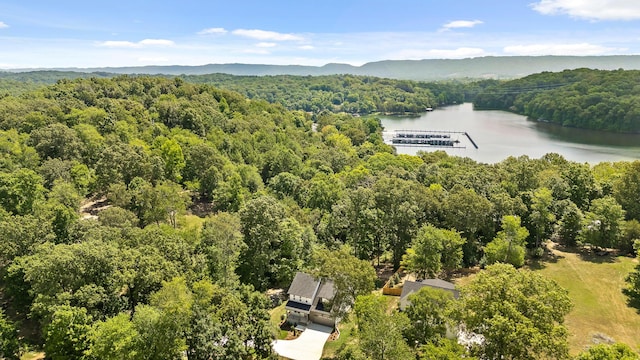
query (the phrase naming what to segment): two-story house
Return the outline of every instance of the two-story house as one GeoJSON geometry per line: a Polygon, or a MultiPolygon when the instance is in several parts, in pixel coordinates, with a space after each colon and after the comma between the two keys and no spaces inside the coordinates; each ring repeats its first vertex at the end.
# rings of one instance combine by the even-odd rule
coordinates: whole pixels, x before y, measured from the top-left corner
{"type": "Polygon", "coordinates": [[[288,290],[289,299],[286,304],[287,318],[288,322],[295,325],[297,329],[304,330],[309,323],[315,323],[335,328],[336,320],[331,313],[331,309],[333,305],[332,301],[335,295],[335,288],[332,280],[322,279],[317,279],[305,273],[297,272],[288,290]]]}

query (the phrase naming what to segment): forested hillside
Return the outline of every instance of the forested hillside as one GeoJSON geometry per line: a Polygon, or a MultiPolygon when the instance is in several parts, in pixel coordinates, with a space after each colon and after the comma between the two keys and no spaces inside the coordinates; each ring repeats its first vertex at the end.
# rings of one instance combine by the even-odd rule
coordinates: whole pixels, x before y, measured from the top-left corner
{"type": "Polygon", "coordinates": [[[496,109],[512,111],[542,121],[546,121],[565,126],[610,131],[635,133],[640,132],[640,71],[628,71],[624,70],[606,71],[580,69],[551,73],[547,72],[528,76],[524,78],[510,81],[488,88],[474,99],[475,109],[496,109]]]}
{"type": "MultiPolygon", "coordinates": [[[[280,76],[237,76],[217,73],[204,75],[182,75],[181,78],[191,83],[206,84],[237,92],[252,99],[261,99],[273,103],[278,103],[291,110],[300,110],[316,113],[323,111],[367,114],[376,112],[401,114],[424,112],[426,108],[455,104],[473,100],[474,96],[484,88],[493,85],[496,81],[473,81],[421,82],[364,76],[342,75],[321,76],[317,77],[284,75],[280,76]]],[[[51,85],[60,80],[82,78],[110,78],[117,75],[110,73],[96,73],[45,71],[0,73],[0,95],[4,93],[13,95],[17,95],[44,85],[51,85]]],[[[168,75],[157,75],[164,77],[168,75]]]]}
{"type": "MultiPolygon", "coordinates": [[[[321,112],[313,119],[305,110],[289,111],[282,104],[246,98],[238,93],[180,79],[122,76],[69,80],[19,95],[0,98],[0,292],[4,313],[0,313],[0,357],[15,358],[20,344],[43,348],[49,359],[208,359],[212,358],[273,359],[271,344],[276,334],[267,312],[273,305],[263,291],[289,285],[297,270],[335,278],[340,301],[353,307],[359,330],[341,335],[354,337],[335,356],[346,359],[426,357],[433,353],[445,353],[456,358],[469,352],[481,358],[567,358],[567,335],[562,319],[572,306],[564,289],[534,273],[516,271],[527,259],[544,255],[544,243],[551,238],[566,246],[586,245],[632,253],[634,240],[640,238],[640,162],[590,165],[570,162],[553,153],[540,159],[510,158],[491,166],[440,152],[400,155],[382,141],[379,119],[321,112]],[[445,278],[465,267],[488,265],[489,271],[462,290],[462,301],[437,308],[437,320],[463,324],[490,340],[467,349],[443,338],[445,326],[428,333],[411,312],[387,314],[383,301],[372,295],[375,263],[445,278]],[[101,201],[99,210],[79,210],[88,199],[101,201]],[[490,292],[494,288],[510,289],[502,293],[490,292]],[[518,331],[505,331],[516,323],[518,331]]],[[[345,76],[325,85],[329,90],[347,81],[368,81],[345,76]]],[[[429,93],[437,89],[418,88],[411,92],[398,88],[398,94],[429,93]]]]}
{"type": "Polygon", "coordinates": [[[322,111],[368,114],[374,112],[399,114],[424,112],[426,108],[431,108],[470,101],[485,83],[437,82],[432,83],[348,75],[339,75],[310,77],[292,76],[236,76],[221,74],[209,74],[211,75],[188,76],[182,78],[190,82],[209,84],[238,92],[250,98],[264,99],[271,103],[279,103],[292,110],[302,110],[316,113],[322,111]]]}
{"type": "Polygon", "coordinates": [[[99,77],[110,77],[114,76],[113,74],[101,73],[71,72],[73,71],[51,71],[43,70],[41,71],[15,72],[4,72],[0,71],[0,96],[9,95],[18,95],[30,91],[35,90],[45,85],[51,85],[59,80],[68,79],[99,77]]]}

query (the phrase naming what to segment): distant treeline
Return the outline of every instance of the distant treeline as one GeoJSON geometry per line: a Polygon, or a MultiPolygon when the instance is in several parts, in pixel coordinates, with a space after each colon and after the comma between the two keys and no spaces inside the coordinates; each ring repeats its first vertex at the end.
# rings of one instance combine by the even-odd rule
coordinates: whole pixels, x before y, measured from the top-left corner
{"type": "MultiPolygon", "coordinates": [[[[207,84],[237,92],[252,99],[259,99],[283,105],[287,109],[318,113],[325,111],[336,113],[342,112],[362,114],[378,113],[419,113],[429,108],[460,103],[473,100],[474,96],[486,86],[493,85],[496,81],[482,81],[478,82],[460,81],[422,82],[381,78],[369,76],[339,75],[317,76],[298,76],[290,75],[268,76],[239,76],[218,73],[205,75],[182,75],[181,78],[192,83],[207,84]]],[[[64,71],[34,71],[32,72],[0,72],[0,94],[18,95],[45,85],[50,85],[64,79],[89,78],[110,78],[118,75],[104,72],[87,73],[64,71]]],[[[157,75],[162,78],[169,75],[157,75]]]]}
{"type": "Polygon", "coordinates": [[[317,113],[323,111],[369,114],[374,112],[387,113],[414,113],[423,112],[427,108],[472,101],[476,93],[483,87],[493,84],[493,82],[465,82],[457,81],[435,82],[420,82],[405,80],[397,80],[367,76],[341,75],[319,76],[294,76],[290,75],[270,76],[236,76],[224,74],[209,74],[211,75],[183,76],[185,80],[194,83],[204,83],[238,92],[250,98],[266,100],[271,103],[279,103],[290,110],[300,110],[317,113]]]}
{"type": "MultiPolygon", "coordinates": [[[[360,114],[383,113],[418,113],[430,108],[473,101],[475,108],[480,110],[491,109],[505,110],[528,116],[534,119],[564,126],[609,131],[635,133],[640,132],[640,70],[616,70],[610,71],[582,69],[553,72],[545,72],[510,81],[500,80],[423,82],[351,75],[303,76],[288,75],[266,76],[238,76],[218,73],[205,75],[181,75],[182,79],[191,83],[205,84],[236,92],[251,99],[261,100],[280,105],[289,110],[299,110],[316,114],[323,112],[360,114]]],[[[104,72],[89,73],[61,71],[36,71],[19,73],[0,72],[0,97],[8,95],[18,95],[48,84],[53,84],[63,79],[78,78],[109,78],[117,75],[104,72]]],[[[168,74],[156,76],[169,78],[168,74]]]]}
{"type": "Polygon", "coordinates": [[[475,109],[493,109],[506,110],[531,117],[531,118],[564,126],[610,131],[635,133],[640,132],[640,70],[623,70],[607,71],[584,69],[576,69],[554,73],[546,72],[525,77],[521,79],[500,83],[488,88],[474,99],[475,109]]]}
{"type": "Polygon", "coordinates": [[[4,72],[0,71],[0,97],[11,95],[19,95],[37,89],[46,85],[50,85],[54,84],[58,81],[65,79],[90,78],[103,78],[116,76],[115,74],[100,72],[95,72],[91,73],[67,71],[43,70],[41,71],[15,72],[4,72]]]}

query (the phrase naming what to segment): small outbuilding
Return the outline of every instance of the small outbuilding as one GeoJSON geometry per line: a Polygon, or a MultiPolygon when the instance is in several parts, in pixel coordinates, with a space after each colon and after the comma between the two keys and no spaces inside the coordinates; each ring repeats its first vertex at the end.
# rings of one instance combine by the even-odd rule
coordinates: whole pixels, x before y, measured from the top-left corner
{"type": "Polygon", "coordinates": [[[454,298],[457,299],[459,296],[459,291],[455,289],[455,284],[439,279],[427,279],[420,281],[405,281],[402,288],[402,292],[400,296],[399,307],[403,312],[405,308],[410,305],[410,301],[408,299],[409,295],[413,294],[422,288],[428,286],[433,288],[451,292],[454,298]]]}

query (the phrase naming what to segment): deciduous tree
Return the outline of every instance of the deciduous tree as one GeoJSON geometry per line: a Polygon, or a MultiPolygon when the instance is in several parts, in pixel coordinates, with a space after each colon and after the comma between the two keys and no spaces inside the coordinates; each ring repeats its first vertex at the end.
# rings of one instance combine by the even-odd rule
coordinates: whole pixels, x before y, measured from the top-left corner
{"type": "Polygon", "coordinates": [[[33,131],[30,135],[30,140],[36,150],[43,159],[52,158],[59,158],[65,160],[71,160],[79,157],[82,146],[82,144],[75,131],[60,123],[55,123],[33,131]]]}
{"type": "Polygon", "coordinates": [[[588,244],[592,246],[603,248],[610,248],[618,246],[618,242],[622,234],[625,212],[613,197],[609,196],[593,200],[590,207],[583,220],[583,226],[580,238],[583,244],[588,244]]]}
{"type": "Polygon", "coordinates": [[[601,344],[592,346],[587,350],[579,354],[576,358],[576,360],[638,360],[640,357],[630,347],[625,344],[619,343],[612,344],[601,344]]]}
{"type": "Polygon", "coordinates": [[[487,263],[492,264],[499,262],[510,264],[517,267],[524,265],[525,248],[524,245],[529,232],[526,228],[520,226],[520,218],[516,216],[504,216],[502,224],[502,230],[497,234],[496,238],[489,243],[485,248],[485,252],[487,263]]]}
{"type": "Polygon", "coordinates": [[[238,278],[235,272],[238,265],[240,255],[246,246],[242,238],[240,220],[236,214],[226,213],[219,213],[209,217],[204,223],[200,235],[200,242],[197,247],[198,251],[203,253],[206,257],[208,266],[209,274],[213,280],[225,287],[230,287],[238,282],[238,278]]]}
{"type": "Polygon", "coordinates": [[[377,211],[378,229],[382,238],[386,240],[385,242],[392,253],[392,260],[395,268],[399,267],[403,255],[410,242],[412,237],[417,229],[417,222],[421,215],[421,209],[418,198],[421,190],[416,183],[394,177],[382,177],[374,185],[375,200],[377,211]]]}
{"type": "Polygon", "coordinates": [[[529,218],[530,225],[530,232],[534,236],[535,242],[531,245],[535,248],[538,248],[542,246],[542,242],[548,238],[551,233],[556,218],[552,211],[553,199],[551,190],[543,187],[536,190],[532,193],[529,218]]]}
{"type": "Polygon", "coordinates": [[[20,216],[0,215],[0,237],[3,241],[0,241],[0,263],[5,266],[18,256],[30,255],[35,251],[37,246],[48,241],[53,241],[55,236],[51,225],[31,215],[20,216]]]}
{"type": "Polygon", "coordinates": [[[20,351],[20,344],[17,329],[14,324],[9,321],[6,317],[3,310],[0,308],[0,358],[11,360],[15,360],[19,359],[20,351]]]}
{"type": "Polygon", "coordinates": [[[250,284],[261,290],[265,289],[269,286],[277,283],[288,284],[293,278],[296,268],[300,266],[303,253],[303,247],[302,228],[295,219],[287,218],[283,206],[270,196],[261,196],[246,203],[239,213],[242,232],[246,246],[241,252],[239,261],[238,272],[243,283],[250,284]]]}
{"type": "Polygon", "coordinates": [[[347,316],[349,308],[352,306],[358,296],[368,294],[374,289],[376,276],[375,271],[369,262],[357,258],[352,255],[349,247],[344,246],[337,250],[319,249],[313,252],[311,273],[315,276],[330,279],[334,282],[336,293],[334,298],[332,311],[335,316],[342,317],[347,316]]]}
{"type": "Polygon", "coordinates": [[[419,353],[418,360],[458,360],[462,359],[469,360],[476,360],[477,358],[470,355],[465,347],[457,342],[458,341],[444,338],[437,341],[428,343],[420,347],[418,351],[419,353]]]}
{"type": "Polygon", "coordinates": [[[563,358],[568,356],[567,330],[564,325],[564,316],[573,308],[567,292],[553,281],[545,278],[540,274],[526,270],[517,270],[510,264],[495,264],[488,267],[477,275],[470,283],[462,287],[457,314],[461,330],[482,336],[482,341],[472,345],[472,353],[484,359],[526,359],[563,358]]]}
{"type": "Polygon", "coordinates": [[[22,168],[10,173],[0,173],[0,204],[8,211],[14,214],[21,215],[31,214],[37,202],[44,199],[45,190],[42,177],[32,170],[22,168]]]}
{"type": "Polygon", "coordinates": [[[137,360],[142,357],[139,351],[143,351],[144,345],[139,343],[141,341],[140,336],[134,325],[130,320],[130,316],[124,313],[120,313],[114,317],[94,323],[88,335],[90,345],[85,354],[87,358],[98,360],[102,359],[107,360],[137,360]]]}
{"type": "Polygon", "coordinates": [[[640,161],[634,161],[625,167],[620,177],[614,184],[614,195],[619,204],[621,204],[626,211],[629,219],[635,219],[640,221],[640,161]]]}
{"type": "Polygon", "coordinates": [[[92,319],[85,308],[74,307],[66,305],[63,305],[56,308],[52,314],[50,322],[46,326],[44,330],[45,344],[44,350],[48,357],[55,360],[74,359],[81,359],[89,346],[88,335],[91,328],[92,319]]]}
{"type": "Polygon", "coordinates": [[[409,304],[404,311],[411,322],[404,333],[410,344],[418,346],[430,343],[437,343],[440,339],[445,337],[448,327],[453,325],[448,313],[453,302],[453,296],[451,292],[433,288],[427,286],[408,296],[409,304]]]}
{"type": "Polygon", "coordinates": [[[358,187],[357,189],[351,190],[347,190],[346,194],[332,206],[331,218],[334,232],[343,234],[346,241],[353,249],[354,256],[363,259],[370,259],[374,257],[373,245],[375,234],[374,228],[376,217],[374,194],[370,188],[358,187]]]}
{"type": "Polygon", "coordinates": [[[403,263],[408,271],[415,272],[419,279],[436,277],[443,269],[448,272],[456,269],[461,266],[462,258],[462,247],[465,242],[457,231],[449,230],[439,229],[431,225],[424,225],[418,232],[412,243],[412,247],[408,249],[403,259],[403,263]]]}
{"type": "Polygon", "coordinates": [[[358,327],[358,343],[360,348],[369,359],[376,360],[398,360],[410,358],[414,356],[402,336],[402,333],[409,323],[405,315],[397,312],[390,315],[387,312],[387,303],[384,297],[378,294],[371,294],[369,295],[362,295],[357,298],[354,308],[358,327]]]}
{"type": "Polygon", "coordinates": [[[557,225],[557,234],[558,234],[560,243],[566,246],[575,246],[582,227],[583,215],[582,211],[572,202],[566,199],[567,203],[563,207],[562,214],[557,225]]]}

